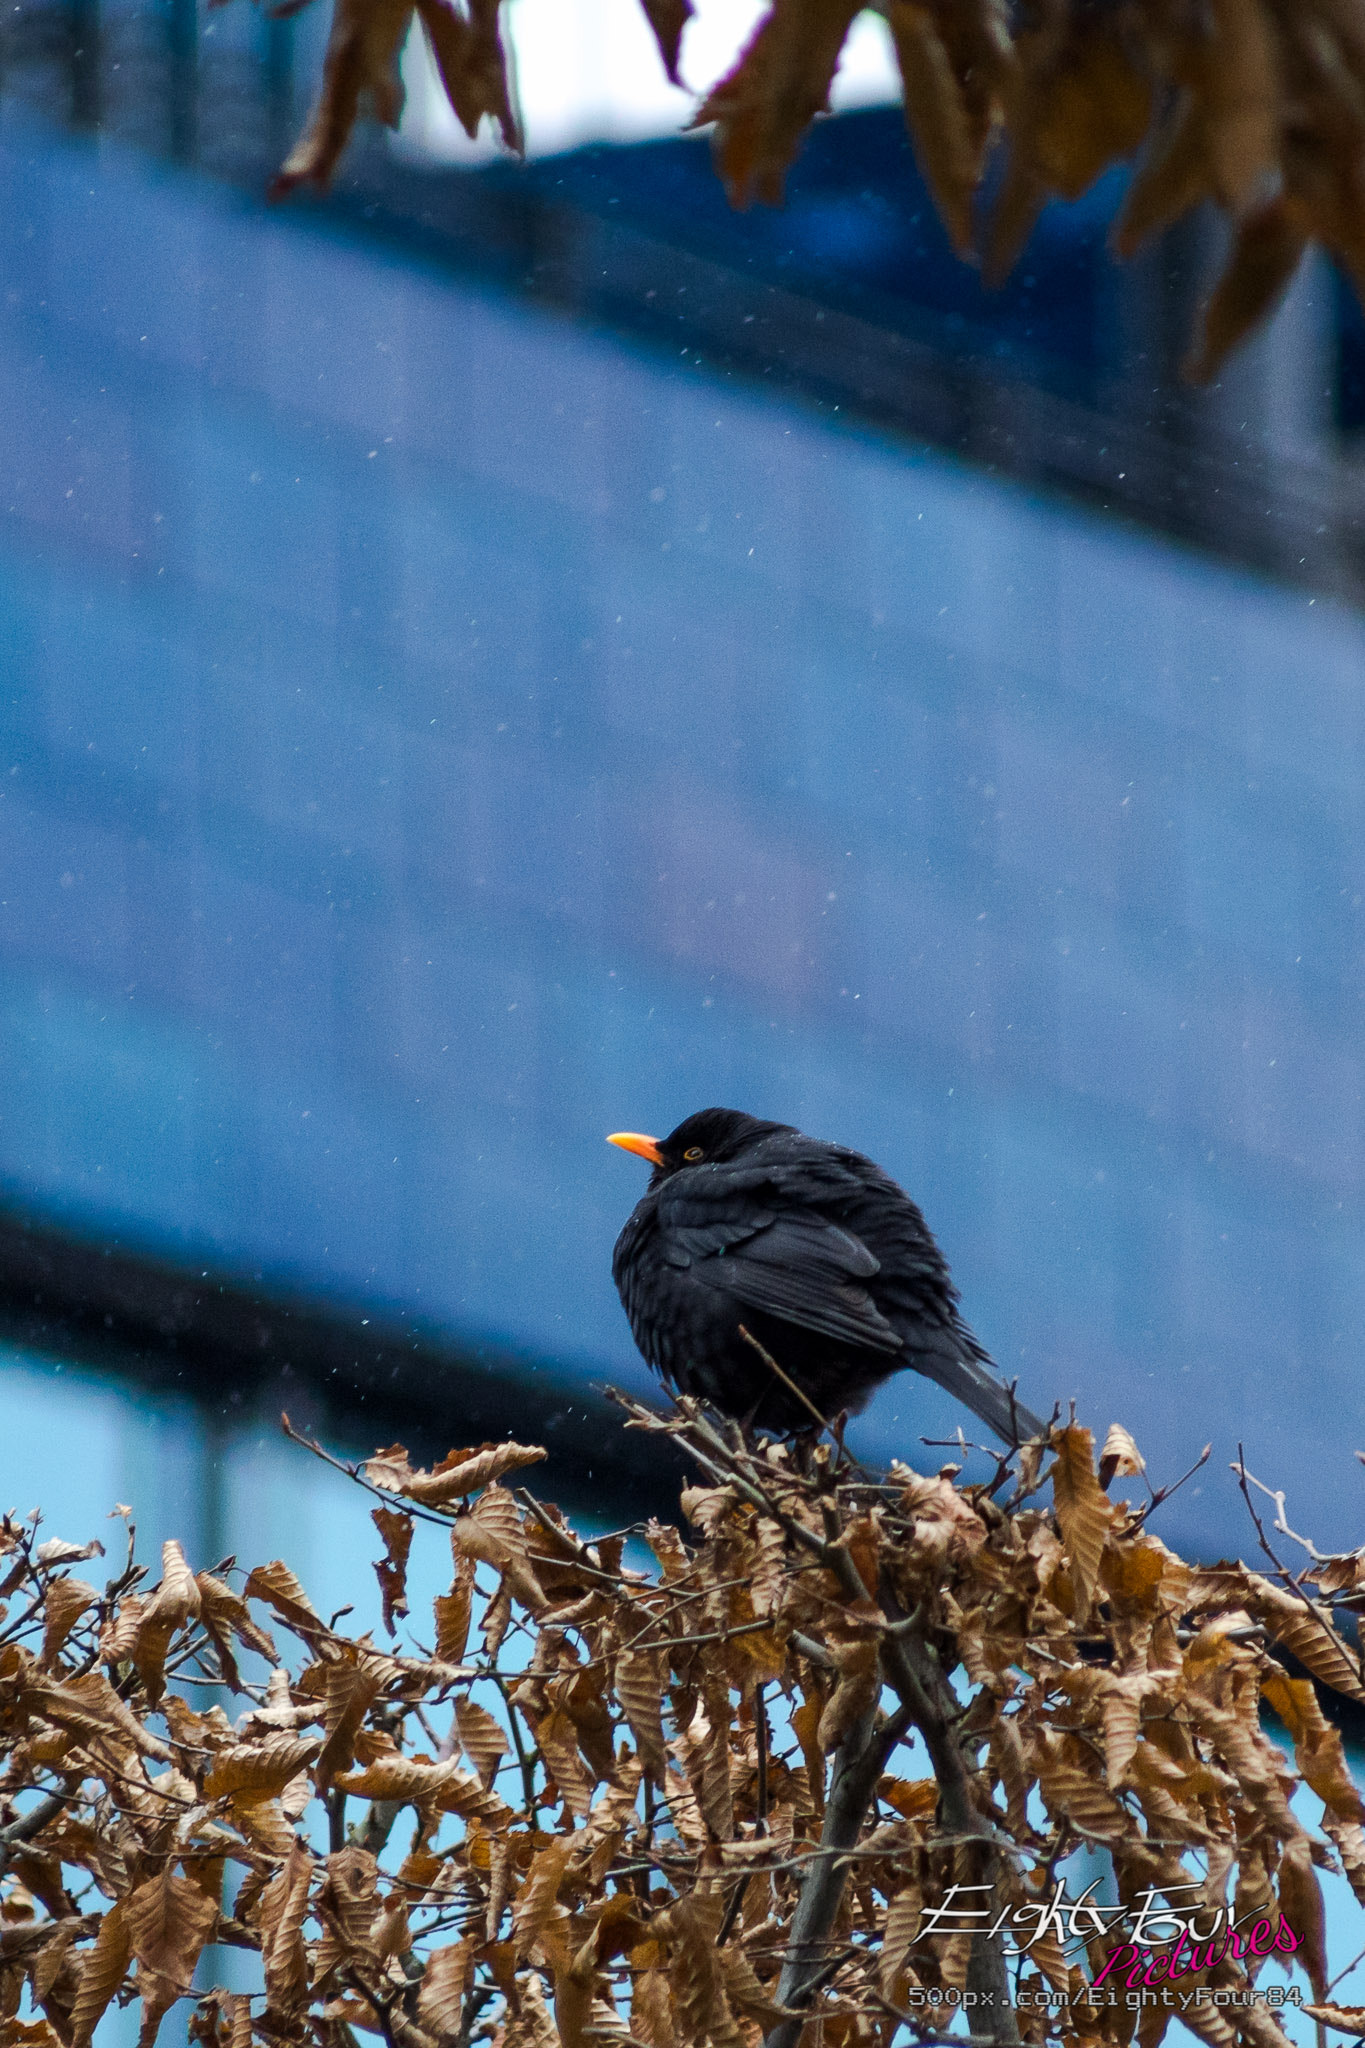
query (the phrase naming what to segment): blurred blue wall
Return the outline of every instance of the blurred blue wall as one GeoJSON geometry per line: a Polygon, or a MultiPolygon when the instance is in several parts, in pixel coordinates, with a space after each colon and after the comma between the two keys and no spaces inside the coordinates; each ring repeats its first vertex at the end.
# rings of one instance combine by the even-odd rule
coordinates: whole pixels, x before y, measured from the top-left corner
{"type": "MultiPolygon", "coordinates": [[[[951,1256],[974,1324],[1035,1405],[1074,1393],[1084,1420],[1128,1422],[1166,1479],[1213,1438],[1213,1463],[1161,1523],[1171,1540],[1246,1546],[1226,1465],[1238,1439],[1321,1537],[1359,1539],[1365,1133],[1362,1129],[1362,622],[1322,600],[1264,585],[1136,532],[651,355],[127,158],[9,129],[0,156],[0,1182],[7,1201],[122,1242],[413,1310],[435,1324],[595,1374],[633,1372],[608,1258],[643,1171],[601,1143],[609,1128],[663,1129],[707,1101],[733,1102],[868,1149],[917,1193],[951,1256]]],[[[892,1383],[868,1432],[885,1449],[953,1418],[913,1384],[892,1383]]]]}

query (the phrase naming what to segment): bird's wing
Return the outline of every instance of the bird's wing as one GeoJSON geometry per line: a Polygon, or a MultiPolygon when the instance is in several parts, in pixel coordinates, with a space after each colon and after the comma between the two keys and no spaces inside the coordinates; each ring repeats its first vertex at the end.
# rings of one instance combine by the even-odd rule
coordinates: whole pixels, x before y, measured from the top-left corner
{"type": "Polygon", "coordinates": [[[902,1342],[861,1284],[881,1270],[877,1259],[861,1239],[811,1209],[777,1208],[771,1181],[757,1174],[718,1175],[712,1184],[690,1175],[691,1184],[671,1195],[667,1185],[659,1192],[657,1216],[661,1252],[671,1265],[688,1268],[697,1282],[733,1296],[740,1304],[840,1342],[883,1351],[899,1350],[902,1342]]]}

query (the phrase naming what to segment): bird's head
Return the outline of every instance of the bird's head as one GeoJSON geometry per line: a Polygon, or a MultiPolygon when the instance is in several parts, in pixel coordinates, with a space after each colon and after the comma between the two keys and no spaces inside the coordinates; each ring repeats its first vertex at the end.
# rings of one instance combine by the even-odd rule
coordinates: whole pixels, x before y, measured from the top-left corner
{"type": "Polygon", "coordinates": [[[794,1127],[757,1118],[740,1111],[721,1108],[709,1108],[691,1114],[666,1138],[657,1139],[634,1132],[611,1133],[607,1141],[648,1160],[654,1168],[651,1186],[668,1175],[688,1167],[733,1161],[762,1139],[794,1127]]]}

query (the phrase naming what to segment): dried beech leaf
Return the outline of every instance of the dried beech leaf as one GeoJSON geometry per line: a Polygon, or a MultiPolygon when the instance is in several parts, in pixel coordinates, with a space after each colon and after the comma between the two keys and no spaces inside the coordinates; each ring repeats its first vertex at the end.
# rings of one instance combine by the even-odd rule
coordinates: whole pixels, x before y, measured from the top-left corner
{"type": "Polygon", "coordinates": [[[1099,1483],[1106,1491],[1115,1476],[1136,1476],[1146,1471],[1145,1462],[1134,1439],[1127,1429],[1117,1422],[1111,1424],[1101,1451],[1099,1465],[1099,1483]]]}
{"type": "Polygon", "coordinates": [[[83,1544],[75,1544],[61,1538],[53,1538],[45,1541],[37,1547],[35,1554],[37,1562],[44,1567],[51,1568],[104,1555],[106,1550],[101,1542],[93,1539],[83,1544]]]}
{"type": "Polygon", "coordinates": [[[1082,17],[1040,89],[1030,136],[1032,162],[1048,187],[1068,200],[1078,199],[1109,164],[1136,151],[1146,134],[1152,111],[1152,80],[1134,64],[1122,34],[1102,15],[1086,20],[1082,17]]]}
{"type": "Polygon", "coordinates": [[[203,1797],[210,1801],[228,1797],[245,1804],[276,1797],[293,1778],[319,1754],[320,1742],[281,1735],[257,1743],[226,1746],[218,1752],[203,1785],[203,1797]]]}
{"type": "Polygon", "coordinates": [[[1162,127],[1149,139],[1146,155],[1130,183],[1110,236],[1117,256],[1132,257],[1150,237],[1180,219],[1212,191],[1206,146],[1204,104],[1188,89],[1177,97],[1162,127]]]}
{"type": "Polygon", "coordinates": [[[150,2048],[162,2018],[192,1979],[200,1954],[218,1917],[216,1907],[198,1886],[167,1868],[134,1891],[123,1903],[126,1924],[139,1965],[138,1985],[143,2005],[138,2048],[150,2048]]]}
{"type": "Polygon", "coordinates": [[[533,1613],[539,1614],[548,1603],[530,1560],[525,1533],[512,1495],[498,1484],[489,1484],[471,1510],[456,1521],[451,1539],[460,1555],[495,1566],[503,1575],[504,1588],[533,1613]]]}
{"type": "Polygon", "coordinates": [[[145,1683],[151,1703],[157,1705],[164,1689],[164,1660],[173,1637],[190,1620],[200,1615],[201,1592],[177,1541],[169,1540],[163,1546],[163,1579],[144,1608],[130,1653],[145,1683]]]}
{"type": "Polygon", "coordinates": [[[1365,1822],[1365,1806],[1351,1777],[1339,1731],[1330,1724],[1323,1713],[1311,1680],[1291,1678],[1276,1666],[1261,1676],[1262,1695],[1284,1722],[1294,1740],[1296,1763],[1305,1780],[1335,1816],[1345,1822],[1365,1822]]]}
{"type": "Polygon", "coordinates": [[[979,150],[974,144],[963,94],[931,10],[913,0],[888,0],[887,13],[902,81],[905,116],[918,163],[957,254],[968,254],[973,241],[972,206],[980,169],[979,150]]]}
{"type": "Polygon", "coordinates": [[[816,1738],[821,1750],[827,1753],[839,1747],[861,1718],[870,1711],[878,1699],[881,1685],[878,1647],[874,1638],[841,1647],[834,1652],[838,1676],[836,1688],[820,1714],[816,1738]]]}
{"type": "Polygon", "coordinates": [[[167,1763],[174,1762],[173,1751],[141,1723],[115,1691],[102,1672],[90,1672],[65,1681],[34,1677],[29,1681],[28,1696],[34,1708],[48,1720],[80,1737],[111,1736],[117,1741],[128,1742],[143,1754],[167,1763]]]}
{"type": "Polygon", "coordinates": [[[1281,1645],[1292,1653],[1317,1678],[1345,1696],[1358,1700],[1365,1699],[1358,1663],[1353,1659],[1334,1627],[1319,1611],[1255,1574],[1247,1574],[1247,1606],[1281,1645]]]}
{"type": "Polygon", "coordinates": [[[656,1919],[651,1931],[668,1940],[670,1949],[668,1972],[673,2003],[680,2019],[683,2038],[690,2043],[710,2040],[714,2048],[746,2048],[730,2007],[720,1955],[714,1943],[720,1920],[716,1911],[717,1893],[709,1901],[703,1894],[694,1893],[679,1900],[656,1919]]]}
{"type": "Polygon", "coordinates": [[[1207,51],[1201,92],[1206,115],[1205,146],[1213,184],[1224,204],[1237,213],[1267,198],[1278,172],[1280,90],[1273,15],[1259,0],[1208,0],[1216,36],[1207,51]]]}
{"type": "Polygon", "coordinates": [[[401,1447],[394,1447],[395,1453],[377,1453],[363,1468],[372,1483],[427,1505],[437,1505],[465,1497],[493,1484],[508,1472],[542,1461],[548,1453],[542,1448],[507,1441],[487,1443],[476,1448],[450,1452],[431,1472],[411,1469],[401,1447]]]}
{"type": "MultiPolygon", "coordinates": [[[[507,65],[498,24],[498,0],[469,0],[469,16],[461,15],[451,0],[417,0],[417,9],[450,104],[468,135],[473,139],[485,114],[497,121],[505,146],[520,154],[523,145],[520,122],[512,102],[507,65]]],[[[525,1464],[547,1455],[540,1451],[514,1461],[525,1464]]],[[[462,1490],[469,1493],[487,1480],[473,1479],[462,1490]]],[[[438,1499],[454,1498],[452,1492],[425,1496],[438,1499]]],[[[484,1450],[518,1448],[505,1446],[486,1446],[484,1450]]],[[[513,1470],[513,1464],[503,1464],[497,1471],[513,1470]]]]}
{"type": "Polygon", "coordinates": [[[1099,1485],[1093,1466],[1091,1431],[1074,1424],[1055,1433],[1056,1461],[1052,1470],[1054,1501],[1071,1565],[1078,1620],[1089,1609],[1094,1593],[1113,1509],[1099,1485]]]}
{"type": "Polygon", "coordinates": [[[615,1672],[616,1694],[635,1740],[642,1767],[655,1785],[663,1785],[666,1769],[665,1739],[662,1717],[662,1679],[657,1655],[648,1651],[623,1651],[617,1656],[615,1672]]]}
{"type": "Polygon", "coordinates": [[[1005,282],[1028,241],[1046,200],[1046,187],[1030,161],[1017,148],[1011,155],[986,231],[982,255],[982,278],[988,288],[997,289],[1005,282]]]}
{"type": "Polygon", "coordinates": [[[335,1775],[349,1768],[354,1756],[357,1737],[369,1710],[382,1688],[381,1675],[373,1669],[344,1663],[334,1663],[327,1667],[324,1718],[326,1740],[316,1766],[317,1790],[324,1795],[335,1775]]]}
{"type": "Polygon", "coordinates": [[[307,1597],[295,1574],[280,1560],[255,1568],[248,1577],[244,1587],[244,1599],[257,1599],[271,1606],[284,1624],[306,1641],[311,1642],[330,1633],[307,1597]]]}
{"type": "Polygon", "coordinates": [[[857,10],[857,0],[776,0],[732,69],[709,93],[690,124],[693,128],[714,124],[716,162],[733,205],[746,207],[755,196],[772,205],[780,202],[785,174],[809,125],[825,108],[840,53],[857,10]]]}
{"type": "Polygon", "coordinates": [[[513,1942],[518,1956],[527,1956],[537,1943],[555,1908],[562,1879],[575,1845],[572,1834],[555,1837],[535,1854],[523,1889],[513,1915],[513,1942]]]}
{"type": "Polygon", "coordinates": [[[385,1545],[386,1557],[374,1564],[381,1595],[383,1624],[390,1635],[395,1634],[394,1616],[407,1614],[406,1580],[407,1564],[413,1537],[412,1516],[379,1507],[370,1513],[385,1545]]]}
{"type": "Polygon", "coordinates": [[[1306,1838],[1301,1837],[1288,1843],[1282,1853],[1279,1871],[1279,1904],[1286,1921],[1300,1939],[1294,1958],[1308,1976],[1315,2000],[1321,2005],[1327,1995],[1328,1969],[1325,1940],[1325,1912],[1321,1889],[1311,1858],[1310,1846],[1306,1838]]]}
{"type": "Polygon", "coordinates": [[[450,1593],[436,1596],[434,1601],[435,1643],[437,1657],[444,1662],[457,1666],[464,1657],[471,1615],[475,1578],[475,1560],[460,1555],[457,1549],[455,1557],[454,1579],[450,1593]]]}
{"type": "Polygon", "coordinates": [[[324,59],[322,88],[306,129],[289,154],[271,186],[271,197],[279,199],[304,182],[326,188],[366,97],[377,120],[396,128],[404,100],[397,60],[413,14],[412,0],[336,0],[324,59]]]}
{"type": "Polygon", "coordinates": [[[1225,359],[1243,338],[1265,320],[1292,280],[1307,244],[1307,230],[1297,207],[1281,198],[1240,222],[1228,263],[1202,313],[1198,338],[1183,373],[1190,382],[1203,385],[1212,381],[1225,359]]]}
{"type": "Polygon", "coordinates": [[[1110,1677],[1101,1692],[1107,1786],[1112,1790],[1121,1783],[1137,1748],[1142,1701],[1153,1685],[1144,1674],[1126,1677],[1110,1677]]]}
{"type": "Polygon", "coordinates": [[[285,2020],[299,2010],[307,1996],[309,1984],[308,1958],[302,1928],[308,1911],[309,1889],[313,1872],[313,1854],[301,1843],[295,1842],[291,1848],[277,1876],[262,1895],[257,1923],[261,1932],[268,2013],[285,2020]]]}
{"type": "Polygon", "coordinates": [[[467,1697],[461,1697],[456,1703],[455,1716],[461,1746],[475,1766],[479,1779],[485,1790],[491,1789],[503,1756],[508,1753],[508,1739],[501,1725],[491,1713],[467,1697]]]}
{"type": "Polygon", "coordinates": [[[468,1939],[432,1950],[427,1958],[418,1995],[417,2013],[420,2023],[437,2038],[456,2036],[460,2032],[465,1994],[472,1977],[476,1946],[474,1940],[468,1939]]]}
{"type": "Polygon", "coordinates": [[[683,31],[695,12],[690,0],[641,0],[642,8],[658,46],[667,77],[674,85],[682,85],[678,70],[683,31]]]}
{"type": "Polygon", "coordinates": [[[879,1979],[882,1996],[894,2001],[897,1980],[907,1959],[922,1919],[923,1899],[918,1885],[908,1885],[898,1892],[888,1905],[879,1964],[879,1979]]]}
{"type": "Polygon", "coordinates": [[[94,1946],[82,1965],[76,1998],[70,2014],[70,2025],[73,2048],[87,2048],[97,2024],[123,1981],[132,1952],[132,1944],[122,1905],[117,1903],[102,1918],[94,1946]]]}
{"type": "Polygon", "coordinates": [[[79,1579],[63,1576],[50,1584],[45,1605],[43,1646],[40,1660],[44,1667],[50,1668],[77,1622],[99,1598],[94,1588],[79,1579]]]}

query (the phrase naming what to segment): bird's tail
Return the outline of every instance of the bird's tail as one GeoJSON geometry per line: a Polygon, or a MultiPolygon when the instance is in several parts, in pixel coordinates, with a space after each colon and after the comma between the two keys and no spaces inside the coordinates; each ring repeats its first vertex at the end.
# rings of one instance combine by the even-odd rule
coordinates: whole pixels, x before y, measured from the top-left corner
{"type": "Polygon", "coordinates": [[[907,1363],[950,1393],[1011,1448],[1016,1448],[1029,1438],[1046,1432],[1048,1426],[1015,1397],[1010,1387],[985,1361],[973,1357],[964,1348],[951,1351],[919,1351],[907,1363]]]}

